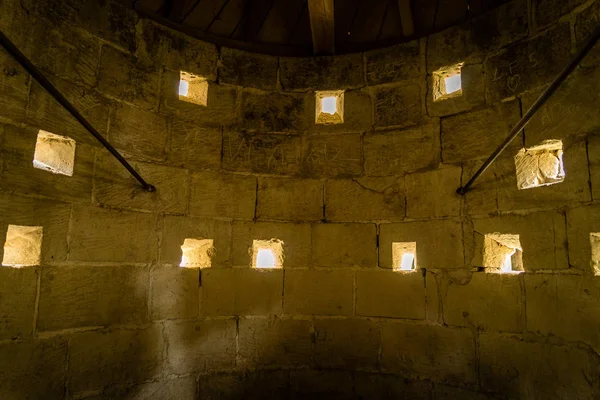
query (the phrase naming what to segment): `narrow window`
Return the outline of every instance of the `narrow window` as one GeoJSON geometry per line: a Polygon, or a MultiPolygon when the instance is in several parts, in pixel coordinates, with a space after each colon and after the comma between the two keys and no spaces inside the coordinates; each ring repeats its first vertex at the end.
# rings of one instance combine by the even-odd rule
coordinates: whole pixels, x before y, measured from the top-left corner
{"type": "Polygon", "coordinates": [[[517,178],[517,185],[519,190],[528,189],[542,186],[546,186],[562,182],[565,177],[565,173],[562,156],[563,156],[563,148],[562,141],[558,140],[547,140],[536,146],[529,148],[520,150],[515,157],[515,162],[517,178]]]}
{"type": "Polygon", "coordinates": [[[462,87],[461,70],[464,63],[459,63],[447,68],[441,69],[433,73],[433,97],[434,101],[440,101],[451,98],[461,96],[462,94],[462,87]]]}
{"type": "Polygon", "coordinates": [[[283,268],[283,242],[277,239],[273,239],[269,240],[253,240],[252,257],[252,266],[255,268],[283,268]]]}
{"type": "Polygon", "coordinates": [[[487,272],[510,273],[514,273],[523,272],[522,251],[519,235],[515,234],[492,233],[484,236],[483,263],[487,272]]]}
{"type": "Polygon", "coordinates": [[[208,90],[208,83],[207,78],[182,71],[180,71],[179,92],[178,92],[180,100],[198,105],[207,106],[208,90]]]}
{"type": "Polygon", "coordinates": [[[212,239],[202,239],[186,238],[181,248],[182,250],[182,256],[180,266],[190,268],[207,268],[211,267],[211,261],[215,252],[212,239]]]}
{"type": "Polygon", "coordinates": [[[595,275],[600,275],[600,233],[591,233],[590,236],[591,247],[592,267],[595,275]]]}
{"type": "Polygon", "coordinates": [[[315,93],[316,107],[316,117],[315,122],[318,124],[340,124],[344,122],[344,91],[318,91],[315,93]]]}
{"type": "Polygon", "coordinates": [[[41,251],[43,232],[43,228],[39,226],[27,226],[9,225],[7,230],[2,263],[3,266],[21,267],[26,266],[35,266],[40,264],[41,258],[41,251]]]}
{"type": "Polygon", "coordinates": [[[72,176],[73,174],[75,159],[75,146],[76,142],[71,138],[54,134],[43,130],[39,130],[37,138],[33,162],[34,168],[41,169],[57,174],[72,176]]]}
{"type": "Polygon", "coordinates": [[[393,269],[399,271],[414,271],[417,269],[416,248],[416,242],[393,242],[392,245],[392,249],[393,269]]]}

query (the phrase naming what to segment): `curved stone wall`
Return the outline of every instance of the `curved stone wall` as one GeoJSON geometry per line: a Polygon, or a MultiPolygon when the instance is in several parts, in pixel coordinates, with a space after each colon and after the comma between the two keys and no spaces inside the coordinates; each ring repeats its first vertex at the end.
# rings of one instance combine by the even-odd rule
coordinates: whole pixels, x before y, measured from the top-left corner
{"type": "Polygon", "coordinates": [[[463,198],[454,193],[490,154],[600,21],[600,1],[514,0],[467,23],[415,41],[361,54],[301,59],[253,54],[203,43],[136,16],[123,2],[1,1],[0,27],[158,190],[148,194],[4,52],[0,52],[0,239],[3,262],[25,254],[34,266],[0,266],[0,397],[57,399],[352,398],[490,399],[495,398],[598,398],[600,280],[595,274],[600,266],[600,120],[597,110],[600,75],[598,49],[594,50],[502,156],[463,198]],[[36,144],[39,129],[76,140],[72,177],[37,157],[36,144]],[[316,90],[343,91],[343,124],[315,124],[316,90]],[[179,99],[180,71],[188,72],[190,91],[208,89],[192,103],[179,99]],[[277,268],[255,268],[254,248],[274,249],[277,268]],[[463,93],[451,97],[438,81],[460,70],[463,93]],[[415,271],[396,271],[406,251],[417,257],[415,271]],[[561,183],[521,190],[518,184],[562,179],[561,183]],[[34,232],[31,226],[43,228],[41,251],[34,232]],[[562,150],[546,147],[549,139],[562,141],[562,150]],[[524,161],[516,166],[514,156],[525,146],[524,161]],[[521,273],[500,273],[508,265],[521,273]],[[551,164],[562,156],[565,166],[551,164]]]}

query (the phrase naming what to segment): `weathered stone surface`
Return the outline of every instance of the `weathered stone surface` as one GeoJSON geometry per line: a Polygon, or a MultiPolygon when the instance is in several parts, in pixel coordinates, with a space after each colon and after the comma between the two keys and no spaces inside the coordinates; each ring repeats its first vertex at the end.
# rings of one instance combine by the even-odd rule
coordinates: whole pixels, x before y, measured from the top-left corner
{"type": "Polygon", "coordinates": [[[0,76],[0,117],[6,118],[18,122],[24,121],[28,102],[30,76],[22,70],[18,62],[11,58],[9,54],[2,52],[0,55],[0,66],[2,66],[3,73],[0,76]]]}
{"type": "Polygon", "coordinates": [[[600,314],[600,307],[597,300],[600,295],[600,277],[568,275],[529,274],[525,276],[525,287],[527,310],[527,329],[534,332],[557,336],[571,342],[582,342],[590,346],[597,352],[600,348],[600,333],[594,327],[600,314]]]}
{"type": "Polygon", "coordinates": [[[570,59],[571,42],[569,24],[563,23],[532,39],[511,45],[497,54],[487,58],[485,64],[486,76],[486,97],[489,101],[496,102],[542,86],[553,80],[570,59]]]}
{"type": "Polygon", "coordinates": [[[349,369],[366,368],[376,368],[378,361],[379,339],[379,329],[377,323],[371,321],[358,319],[320,319],[315,321],[315,345],[314,354],[315,364],[321,368],[345,368],[349,369]]]}
{"type": "Polygon", "coordinates": [[[239,358],[238,365],[247,368],[256,368],[274,366],[308,366],[311,362],[311,351],[314,329],[311,322],[304,320],[280,319],[276,317],[272,319],[239,319],[239,358]]]}
{"type": "Polygon", "coordinates": [[[364,140],[364,166],[365,174],[377,176],[400,175],[407,171],[411,171],[438,164],[440,151],[440,124],[439,119],[431,119],[422,126],[399,131],[391,131],[365,135],[364,140]]]}
{"type": "Polygon", "coordinates": [[[549,0],[535,0],[532,5],[534,12],[533,18],[537,28],[541,28],[555,22],[564,15],[572,11],[576,7],[586,2],[583,0],[571,0],[564,2],[565,1],[549,0]]]}
{"type": "Polygon", "coordinates": [[[4,192],[0,194],[0,243],[4,244],[8,225],[35,226],[39,226],[43,227],[43,232],[41,258],[42,263],[66,261],[67,253],[67,236],[69,228],[69,222],[71,206],[67,204],[57,202],[50,200],[45,200],[22,197],[15,195],[10,195],[4,192]]]}
{"type": "Polygon", "coordinates": [[[392,242],[416,242],[417,250],[416,258],[419,268],[433,269],[438,268],[462,268],[464,264],[462,229],[461,223],[453,220],[439,220],[435,221],[397,223],[389,224],[381,224],[380,229],[379,252],[379,267],[393,269],[392,256],[392,242]]]}
{"type": "Polygon", "coordinates": [[[305,138],[306,148],[303,166],[301,170],[302,175],[318,177],[356,176],[362,174],[362,155],[361,150],[362,144],[362,137],[358,134],[350,134],[346,135],[328,135],[310,136],[305,138]]]}
{"type": "Polygon", "coordinates": [[[361,53],[347,55],[304,58],[281,57],[279,62],[280,66],[279,76],[283,90],[304,90],[308,89],[327,90],[338,90],[351,87],[363,86],[364,82],[364,72],[362,55],[361,53]]]}
{"type": "Polygon", "coordinates": [[[276,57],[247,52],[223,47],[221,49],[219,69],[219,80],[223,83],[225,83],[265,90],[275,90],[277,81],[278,58],[276,57]]]}
{"type": "MultiPolygon", "coordinates": [[[[179,378],[164,380],[157,382],[144,383],[137,385],[129,386],[120,386],[105,389],[98,400],[115,400],[127,398],[133,400],[145,400],[151,398],[159,398],[165,400],[190,400],[195,398],[197,385],[194,377],[179,378]]],[[[96,398],[91,398],[91,400],[96,400],[96,398]]]]}
{"type": "Polygon", "coordinates": [[[169,153],[169,163],[173,165],[190,169],[200,169],[204,170],[209,169],[215,170],[220,168],[221,162],[222,143],[223,141],[221,127],[203,127],[178,119],[171,120],[170,129],[171,139],[169,153]]]}
{"type": "Polygon", "coordinates": [[[385,177],[381,178],[358,178],[350,180],[327,180],[325,195],[325,216],[328,221],[387,220],[402,220],[405,215],[405,195],[404,178],[385,177]]]}
{"type": "Polygon", "coordinates": [[[391,47],[370,51],[366,53],[366,75],[368,84],[374,85],[379,84],[405,80],[418,77],[420,68],[420,47],[418,39],[413,41],[391,47]]]}
{"type": "Polygon", "coordinates": [[[348,223],[344,224],[334,223],[326,223],[324,224],[314,224],[312,230],[312,259],[313,265],[325,267],[350,267],[354,266],[369,267],[377,267],[377,242],[376,238],[377,234],[375,224],[364,224],[348,223]]]}
{"type": "Polygon", "coordinates": [[[305,105],[304,109],[306,113],[304,117],[307,122],[308,130],[312,132],[325,133],[356,133],[371,130],[373,126],[373,100],[371,91],[362,89],[343,91],[343,122],[339,123],[316,123],[316,110],[319,103],[314,92],[307,92],[304,97],[305,105]]]}
{"type": "Polygon", "coordinates": [[[315,315],[351,315],[353,306],[353,272],[345,270],[332,271],[322,270],[288,270],[285,274],[284,310],[286,314],[315,315]]]}
{"type": "MultiPolygon", "coordinates": [[[[442,119],[441,124],[442,158],[444,162],[449,163],[487,158],[504,140],[508,135],[510,131],[520,118],[520,106],[518,101],[501,103],[496,106],[477,111],[452,116],[442,119]]],[[[522,144],[522,137],[518,136],[510,145],[505,154],[516,153],[522,144]]]]}
{"type": "Polygon", "coordinates": [[[164,116],[152,113],[125,105],[117,109],[111,119],[111,123],[109,133],[109,139],[115,147],[137,158],[159,161],[164,160],[166,155],[167,133],[167,120],[164,116]]]}
{"type": "Polygon", "coordinates": [[[199,378],[199,385],[198,400],[205,400],[220,399],[233,400],[242,398],[252,400],[267,399],[279,399],[283,400],[289,398],[289,374],[287,371],[277,370],[271,371],[266,370],[262,371],[239,373],[230,373],[201,375],[199,378]]]}
{"type": "MultiPolygon", "coordinates": [[[[526,215],[507,215],[496,217],[480,219],[473,219],[474,235],[472,239],[465,235],[465,241],[475,242],[476,235],[483,235],[491,233],[510,234],[518,234],[523,251],[522,257],[525,271],[563,269],[568,268],[566,245],[566,230],[565,216],[557,212],[539,212],[526,215]]],[[[469,261],[475,259],[467,255],[469,261]]],[[[476,252],[481,250],[476,248],[476,252]]]]}
{"type": "Polygon", "coordinates": [[[116,262],[149,262],[156,259],[158,246],[156,234],[154,232],[156,225],[155,215],[82,206],[74,206],[71,223],[69,247],[69,261],[116,262]],[[124,244],[123,238],[127,238],[124,244]]]}
{"type": "MultiPolygon", "coordinates": [[[[472,187],[474,189],[467,192],[464,197],[463,209],[466,214],[473,215],[491,215],[498,211],[498,179],[496,173],[496,163],[493,163],[480,177],[472,187]]],[[[461,178],[461,186],[464,186],[481,166],[481,161],[463,162],[463,172],[461,178]]]]}
{"type": "Polygon", "coordinates": [[[211,172],[197,172],[191,174],[191,182],[189,211],[191,215],[203,217],[220,217],[250,219],[254,218],[255,212],[256,194],[257,186],[255,177],[211,172]]]}
{"type": "Polygon", "coordinates": [[[356,314],[361,316],[418,319],[426,319],[426,293],[425,280],[422,274],[418,272],[410,273],[402,273],[394,271],[387,271],[378,270],[374,271],[356,271],[356,314]]]}
{"type": "Polygon", "coordinates": [[[482,330],[492,331],[519,332],[523,330],[523,321],[524,302],[521,276],[512,274],[507,275],[490,273],[470,273],[449,275],[443,299],[444,309],[444,320],[448,325],[472,327],[482,330]]]}
{"type": "Polygon", "coordinates": [[[29,267],[23,268],[12,268],[2,267],[0,270],[0,340],[20,338],[27,338],[32,334],[33,328],[33,318],[35,307],[37,283],[39,271],[38,268],[29,267]]]}
{"type": "Polygon", "coordinates": [[[246,90],[242,92],[242,126],[247,129],[271,132],[302,131],[307,127],[307,121],[305,118],[305,107],[304,102],[305,96],[300,94],[269,93],[250,91],[246,90]]]}
{"type": "Polygon", "coordinates": [[[319,220],[323,218],[323,183],[317,180],[296,180],[276,178],[259,178],[258,189],[258,197],[256,214],[257,218],[264,219],[279,219],[301,221],[319,220]]]}
{"type": "Polygon", "coordinates": [[[472,333],[465,329],[456,329],[438,326],[409,324],[387,321],[381,324],[381,366],[385,371],[401,373],[404,377],[432,377],[435,381],[467,384],[475,381],[475,344],[472,333]]]}
{"type": "Polygon", "coordinates": [[[456,216],[460,214],[461,197],[456,193],[456,189],[459,188],[462,171],[461,167],[449,166],[450,167],[424,172],[418,172],[406,175],[405,179],[406,191],[406,215],[410,218],[442,217],[447,216],[456,216]]]}
{"type": "Polygon", "coordinates": [[[65,397],[65,371],[67,363],[67,342],[59,339],[16,343],[7,343],[0,345],[0,382],[0,396],[4,399],[23,399],[27,398],[36,399],[60,399],[65,397]]]}
{"type": "Polygon", "coordinates": [[[39,330],[48,331],[88,326],[105,326],[115,324],[139,324],[147,322],[148,277],[148,269],[144,267],[122,266],[88,266],[84,267],[76,266],[62,266],[60,267],[44,267],[42,273],[38,320],[37,325],[39,330]]]}
{"type": "Polygon", "coordinates": [[[462,388],[439,384],[435,384],[433,392],[435,399],[446,400],[460,399],[463,400],[485,400],[501,398],[502,397],[497,397],[488,393],[478,392],[462,388]]]}
{"type": "Polygon", "coordinates": [[[581,206],[568,211],[566,215],[568,240],[569,262],[569,266],[580,270],[586,273],[596,273],[595,268],[600,269],[600,260],[592,260],[593,251],[591,247],[591,242],[590,233],[600,233],[600,208],[596,205],[590,205],[588,206],[581,206]]]}
{"type": "Polygon", "coordinates": [[[185,213],[188,207],[189,189],[189,171],[179,168],[175,168],[137,162],[132,163],[133,168],[148,182],[156,188],[155,192],[147,192],[111,154],[106,153],[98,156],[95,169],[94,188],[94,200],[100,204],[119,208],[171,213],[185,213]]]}
{"type": "Polygon", "coordinates": [[[402,127],[406,126],[417,125],[421,120],[421,89],[418,84],[412,83],[400,86],[379,88],[375,93],[374,108],[375,106],[375,126],[379,127],[394,126],[398,126],[402,127]]]}
{"type": "Polygon", "coordinates": [[[516,338],[493,334],[481,333],[479,339],[481,385],[485,391],[492,391],[514,398],[569,398],[573,396],[577,398],[593,398],[593,388],[589,383],[588,377],[595,376],[597,367],[591,356],[584,351],[574,347],[558,346],[540,343],[529,343],[516,338]]]}
{"type": "Polygon", "coordinates": [[[232,319],[221,319],[166,324],[165,333],[167,352],[167,369],[170,373],[179,374],[201,372],[216,369],[224,369],[233,367],[235,362],[236,346],[236,322],[232,319]]]}
{"type": "Polygon", "coordinates": [[[201,307],[200,312],[202,316],[235,315],[277,315],[282,313],[283,271],[278,269],[235,268],[237,269],[208,269],[202,272],[201,307]]]}
{"type": "Polygon", "coordinates": [[[593,135],[588,138],[587,150],[588,152],[588,159],[591,185],[592,197],[594,199],[600,199],[600,135],[593,135]]]}
{"type": "Polygon", "coordinates": [[[103,46],[98,81],[98,89],[105,94],[146,109],[155,109],[158,105],[158,88],[160,75],[156,65],[149,61],[136,58],[126,53],[120,51],[109,46],[103,46]]]}
{"type": "Polygon", "coordinates": [[[150,286],[151,288],[150,299],[151,320],[182,319],[197,318],[199,311],[199,269],[193,268],[184,268],[177,266],[163,266],[153,268],[150,272],[150,286]]]}
{"type": "Polygon", "coordinates": [[[311,260],[311,228],[310,224],[300,224],[261,222],[249,222],[237,221],[233,223],[232,232],[232,264],[235,266],[247,266],[252,265],[252,249],[254,240],[266,240],[277,239],[282,242],[283,250],[283,268],[304,267],[310,266],[311,260]]]}
{"type": "Polygon", "coordinates": [[[431,396],[432,384],[427,382],[417,380],[413,381],[409,380],[404,377],[390,374],[359,372],[355,372],[355,392],[359,399],[378,398],[382,399],[387,398],[396,398],[401,399],[403,398],[412,399],[432,400],[431,396]]]}
{"type": "Polygon", "coordinates": [[[106,386],[118,383],[133,383],[145,381],[160,375],[163,358],[163,342],[162,327],[157,324],[141,330],[116,330],[84,332],[72,335],[69,344],[69,393],[76,393],[100,389],[106,386]]]}
{"type": "Polygon", "coordinates": [[[354,397],[353,386],[353,377],[351,372],[347,371],[323,370],[298,370],[290,372],[290,382],[292,395],[297,399],[313,399],[317,398],[328,399],[348,399],[354,397]]]}
{"type": "MultiPolygon", "coordinates": [[[[583,12],[576,17],[575,26],[575,35],[577,46],[577,48],[581,48],[585,42],[591,37],[593,31],[597,26],[600,19],[600,3],[594,2],[583,12]]],[[[581,64],[586,67],[600,64],[600,50],[597,48],[593,48],[590,52],[582,61],[581,64]]]]}
{"type": "Polygon", "coordinates": [[[468,64],[461,67],[460,74],[462,94],[459,96],[452,97],[438,101],[433,101],[433,91],[432,76],[429,77],[430,81],[428,86],[427,101],[428,116],[444,116],[466,111],[484,103],[485,101],[485,92],[483,66],[480,62],[476,64],[468,64]]]}
{"type": "Polygon", "coordinates": [[[186,238],[193,239],[212,239],[214,248],[211,260],[211,267],[221,267],[227,265],[230,258],[231,224],[228,222],[181,216],[165,216],[163,223],[161,243],[160,259],[161,263],[166,263],[179,266],[182,260],[182,246],[186,238]]]}

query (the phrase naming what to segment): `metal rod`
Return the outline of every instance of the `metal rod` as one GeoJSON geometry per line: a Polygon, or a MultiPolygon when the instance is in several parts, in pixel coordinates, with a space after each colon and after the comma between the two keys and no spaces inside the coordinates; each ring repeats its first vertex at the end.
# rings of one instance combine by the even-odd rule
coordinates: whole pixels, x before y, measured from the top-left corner
{"type": "Polygon", "coordinates": [[[152,185],[148,184],[113,146],[91,125],[59,91],[31,62],[4,34],[1,30],[0,32],[0,42],[12,57],[16,59],[27,72],[36,79],[41,86],[59,103],[87,130],[118,160],[143,187],[147,192],[153,192],[157,189],[152,185]]]}
{"type": "Polygon", "coordinates": [[[594,46],[600,37],[600,25],[598,25],[587,42],[578,52],[572,60],[560,73],[539,97],[515,126],[511,131],[509,135],[504,141],[490,156],[465,185],[458,188],[457,193],[464,196],[473,184],[487,169],[508,146],[516,137],[527,124],[535,114],[546,102],[553,94],[594,46]]]}

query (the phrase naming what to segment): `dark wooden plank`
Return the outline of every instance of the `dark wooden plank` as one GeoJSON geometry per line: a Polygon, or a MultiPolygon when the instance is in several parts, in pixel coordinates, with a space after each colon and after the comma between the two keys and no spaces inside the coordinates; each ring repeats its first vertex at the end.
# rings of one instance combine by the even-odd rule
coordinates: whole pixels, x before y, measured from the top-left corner
{"type": "Polygon", "coordinates": [[[219,13],[228,0],[201,0],[190,14],[186,17],[184,24],[202,30],[207,30],[212,21],[217,18],[219,13]]]}
{"type": "Polygon", "coordinates": [[[287,43],[291,45],[304,46],[308,45],[312,50],[312,37],[310,25],[310,20],[308,6],[308,1],[303,9],[302,14],[291,32],[287,43]]]}
{"type": "Polygon", "coordinates": [[[468,0],[440,0],[435,23],[434,29],[440,29],[465,21],[467,13],[467,6],[468,0]]]}
{"type": "Polygon", "coordinates": [[[237,40],[255,41],[256,37],[273,5],[274,0],[246,0],[243,16],[231,36],[233,38],[237,40]]]}
{"type": "Polygon", "coordinates": [[[389,40],[390,39],[403,37],[402,27],[400,15],[398,8],[397,0],[388,0],[387,10],[384,21],[378,36],[377,41],[389,40]]]}
{"type": "Polygon", "coordinates": [[[279,43],[283,44],[287,43],[292,32],[303,11],[307,0],[288,0],[284,1],[278,0],[268,14],[258,34],[257,39],[259,42],[270,43],[279,43]]]}
{"type": "Polygon", "coordinates": [[[245,7],[244,8],[245,0],[229,0],[217,18],[215,19],[207,30],[208,33],[226,37],[230,37],[243,15],[245,7]]]}
{"type": "Polygon", "coordinates": [[[315,54],[333,54],[335,50],[334,10],[334,0],[308,0],[308,6],[313,44],[313,49],[315,54]]]}
{"type": "Polygon", "coordinates": [[[441,0],[416,0],[411,3],[412,8],[413,20],[414,25],[416,34],[421,35],[429,33],[433,28],[434,21],[436,12],[437,2],[441,0]]]}
{"type": "Polygon", "coordinates": [[[410,0],[398,0],[397,4],[402,26],[402,31],[404,36],[412,36],[414,33],[414,25],[413,21],[412,10],[410,0]]]}
{"type": "Polygon", "coordinates": [[[350,34],[348,38],[348,42],[353,43],[368,43],[376,41],[378,35],[384,20],[387,0],[361,0],[358,5],[358,9],[357,16],[354,21],[353,25],[350,30],[350,34]]]}
{"type": "Polygon", "coordinates": [[[348,39],[355,17],[357,17],[358,5],[359,0],[335,0],[334,4],[335,26],[334,25],[335,33],[336,47],[339,49],[344,47],[345,43],[347,43],[348,39]]]}

